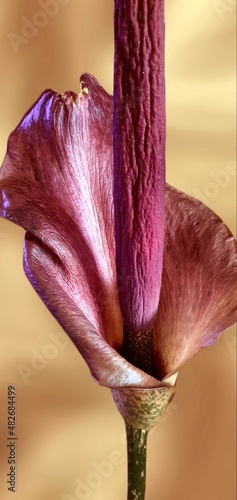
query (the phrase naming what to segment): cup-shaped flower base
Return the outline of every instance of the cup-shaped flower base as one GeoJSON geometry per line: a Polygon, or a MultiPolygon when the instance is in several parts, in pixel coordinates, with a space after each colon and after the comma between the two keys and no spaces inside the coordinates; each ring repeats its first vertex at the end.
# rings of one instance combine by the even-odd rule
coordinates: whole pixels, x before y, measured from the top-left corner
{"type": "Polygon", "coordinates": [[[143,389],[123,388],[113,389],[111,392],[116,405],[126,424],[131,426],[136,429],[150,430],[158,421],[163,414],[169,402],[173,399],[175,392],[175,387],[170,387],[161,387],[153,389],[143,389]]]}

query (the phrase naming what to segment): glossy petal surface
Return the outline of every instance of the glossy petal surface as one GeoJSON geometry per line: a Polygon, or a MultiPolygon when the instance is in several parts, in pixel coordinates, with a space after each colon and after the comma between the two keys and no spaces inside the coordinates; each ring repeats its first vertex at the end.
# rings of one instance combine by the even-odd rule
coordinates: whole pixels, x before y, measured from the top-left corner
{"type": "Polygon", "coordinates": [[[155,324],[154,359],[158,377],[162,378],[179,370],[200,348],[212,345],[223,331],[237,321],[237,246],[233,236],[220,218],[202,203],[167,185],[166,194],[165,227],[165,240],[163,270],[161,292],[158,313],[155,324]]]}

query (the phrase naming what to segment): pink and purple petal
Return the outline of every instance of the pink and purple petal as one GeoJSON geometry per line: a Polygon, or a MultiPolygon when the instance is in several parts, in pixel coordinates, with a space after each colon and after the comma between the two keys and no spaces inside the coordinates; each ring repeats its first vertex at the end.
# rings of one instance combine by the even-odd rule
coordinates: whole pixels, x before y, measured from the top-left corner
{"type": "Polygon", "coordinates": [[[166,194],[165,239],[162,283],[158,313],[155,324],[154,343],[154,359],[157,377],[161,379],[179,370],[200,348],[212,345],[223,331],[237,321],[237,244],[229,230],[220,218],[202,203],[167,185],[166,194]]]}
{"type": "MultiPolygon", "coordinates": [[[[113,166],[112,157],[112,99],[90,75],[83,75],[81,85],[82,89],[79,95],[69,92],[60,95],[52,91],[45,91],[9,138],[8,149],[0,175],[1,206],[1,215],[25,228],[29,237],[37,243],[46,257],[51,256],[52,263],[52,276],[55,271],[53,267],[53,263],[57,264],[57,285],[80,309],[85,316],[106,339],[111,346],[122,346],[122,320],[118,300],[115,265],[114,225],[112,185],[113,166]]],[[[30,274],[30,265],[26,272],[30,274]]]]}

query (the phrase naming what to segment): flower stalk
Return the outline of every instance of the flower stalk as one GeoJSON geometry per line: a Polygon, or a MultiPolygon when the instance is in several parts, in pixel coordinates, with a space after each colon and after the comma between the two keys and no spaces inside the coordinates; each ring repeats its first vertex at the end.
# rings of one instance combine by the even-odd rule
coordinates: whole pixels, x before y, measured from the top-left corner
{"type": "Polygon", "coordinates": [[[147,444],[147,439],[148,431],[143,429],[136,429],[129,425],[126,425],[127,446],[128,468],[128,491],[127,500],[145,500],[146,476],[146,466],[147,444]]]}

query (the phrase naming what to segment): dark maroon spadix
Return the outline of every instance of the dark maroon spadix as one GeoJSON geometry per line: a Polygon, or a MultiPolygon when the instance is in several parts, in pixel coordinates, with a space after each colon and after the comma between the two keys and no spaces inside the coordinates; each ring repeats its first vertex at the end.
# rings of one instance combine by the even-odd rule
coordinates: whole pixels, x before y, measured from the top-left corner
{"type": "Polygon", "coordinates": [[[113,134],[114,146],[114,199],[115,221],[116,259],[117,278],[120,304],[125,325],[134,333],[146,333],[152,328],[158,308],[162,270],[164,229],[165,177],[165,93],[164,70],[164,0],[116,0],[115,5],[115,44],[113,134]]]}

